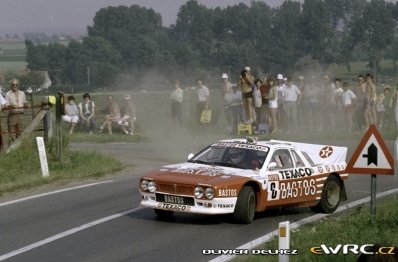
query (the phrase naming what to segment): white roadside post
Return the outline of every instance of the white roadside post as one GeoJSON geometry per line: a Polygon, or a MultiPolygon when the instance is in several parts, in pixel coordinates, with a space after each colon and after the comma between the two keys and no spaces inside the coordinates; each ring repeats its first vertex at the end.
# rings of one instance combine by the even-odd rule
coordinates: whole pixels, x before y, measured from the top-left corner
{"type": "MultiPolygon", "coordinates": [[[[281,250],[281,249],[285,250],[290,249],[290,222],[288,221],[283,222],[279,223],[279,245],[278,249],[281,250]]],[[[289,255],[283,254],[279,254],[279,262],[288,262],[289,260],[289,255]]]]}
{"type": "Polygon", "coordinates": [[[44,141],[43,137],[36,137],[40,161],[42,174],[43,177],[47,177],[49,176],[49,172],[47,160],[46,154],[44,141]]]}

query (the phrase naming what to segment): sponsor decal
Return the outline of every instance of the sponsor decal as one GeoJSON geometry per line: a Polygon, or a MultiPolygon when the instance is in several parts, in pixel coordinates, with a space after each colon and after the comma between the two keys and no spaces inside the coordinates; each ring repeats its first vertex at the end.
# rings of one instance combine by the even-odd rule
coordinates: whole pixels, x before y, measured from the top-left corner
{"type": "Polygon", "coordinates": [[[268,180],[271,181],[279,181],[279,177],[278,174],[269,174],[268,176],[268,180]]]}
{"type": "Polygon", "coordinates": [[[333,147],[329,146],[326,146],[324,147],[320,150],[319,155],[322,158],[327,158],[331,155],[333,154],[333,147]]]}
{"type": "Polygon", "coordinates": [[[312,195],[316,195],[316,179],[308,179],[310,180],[296,181],[273,181],[269,183],[268,190],[268,200],[278,200],[289,199],[306,196],[312,195]]]}
{"type": "Polygon", "coordinates": [[[163,203],[159,203],[158,206],[159,208],[164,209],[172,210],[177,211],[190,211],[191,207],[192,206],[189,206],[177,204],[163,203]]]}
{"type": "Polygon", "coordinates": [[[320,173],[324,172],[323,171],[323,168],[322,167],[318,167],[319,174],[320,173]]]}
{"type": "Polygon", "coordinates": [[[223,197],[236,197],[237,195],[237,189],[219,189],[218,194],[218,196],[223,197]]]}
{"type": "Polygon", "coordinates": [[[326,171],[329,172],[330,172],[330,167],[329,166],[325,166],[326,171]]]}
{"type": "Polygon", "coordinates": [[[281,174],[282,179],[303,178],[301,177],[310,176],[316,172],[311,168],[295,168],[297,169],[283,170],[279,171],[280,176],[281,174]]]}
{"type": "Polygon", "coordinates": [[[226,179],[232,177],[228,175],[224,175],[222,176],[221,177],[221,178],[226,179]]]}
{"type": "Polygon", "coordinates": [[[234,208],[234,204],[213,204],[213,207],[216,208],[234,208]]]}
{"type": "Polygon", "coordinates": [[[220,142],[213,144],[214,146],[225,147],[230,147],[241,148],[257,150],[267,152],[269,151],[269,148],[265,146],[253,144],[244,143],[234,142],[220,142]]]}

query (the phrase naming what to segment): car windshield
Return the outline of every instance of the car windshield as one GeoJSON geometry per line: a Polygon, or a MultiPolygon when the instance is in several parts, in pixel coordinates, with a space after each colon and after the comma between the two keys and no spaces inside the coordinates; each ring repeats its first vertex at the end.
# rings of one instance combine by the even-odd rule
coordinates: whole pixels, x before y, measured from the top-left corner
{"type": "Polygon", "coordinates": [[[205,164],[217,166],[222,166],[233,167],[243,169],[249,169],[256,170],[261,169],[269,152],[269,148],[264,146],[260,146],[252,144],[232,142],[217,143],[210,146],[201,151],[190,159],[188,162],[205,164]]]}

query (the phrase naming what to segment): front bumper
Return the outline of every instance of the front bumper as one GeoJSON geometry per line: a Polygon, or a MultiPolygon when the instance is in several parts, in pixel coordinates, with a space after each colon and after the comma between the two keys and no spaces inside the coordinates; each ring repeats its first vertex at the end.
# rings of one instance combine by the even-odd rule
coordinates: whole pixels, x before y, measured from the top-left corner
{"type": "Polygon", "coordinates": [[[142,199],[141,202],[141,206],[146,207],[171,211],[180,212],[192,213],[207,214],[228,214],[233,213],[236,205],[237,197],[214,198],[211,200],[194,199],[194,206],[189,205],[173,204],[172,203],[158,202],[156,200],[155,193],[147,193],[141,192],[142,199]]]}

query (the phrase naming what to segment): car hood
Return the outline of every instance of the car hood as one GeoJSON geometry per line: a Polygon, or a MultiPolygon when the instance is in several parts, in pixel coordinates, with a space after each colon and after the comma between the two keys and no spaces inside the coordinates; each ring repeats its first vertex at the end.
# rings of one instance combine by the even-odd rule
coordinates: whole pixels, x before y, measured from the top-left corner
{"type": "Polygon", "coordinates": [[[161,181],[170,182],[177,182],[183,184],[220,184],[233,182],[240,181],[249,180],[254,177],[259,177],[259,171],[234,168],[218,166],[214,166],[194,163],[181,163],[177,164],[164,166],[157,170],[151,172],[144,176],[150,178],[161,181]]]}

